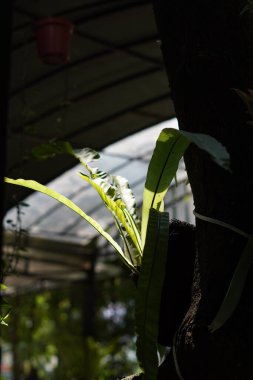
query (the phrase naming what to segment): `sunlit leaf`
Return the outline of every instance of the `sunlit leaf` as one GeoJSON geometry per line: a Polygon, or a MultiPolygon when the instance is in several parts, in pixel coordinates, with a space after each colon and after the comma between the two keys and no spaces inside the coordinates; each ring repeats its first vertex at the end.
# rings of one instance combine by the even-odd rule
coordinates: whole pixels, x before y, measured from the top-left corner
{"type": "Polygon", "coordinates": [[[14,180],[9,178],[5,178],[5,182],[10,183],[16,185],[22,186],[38,191],[47,195],[55,199],[69,208],[75,212],[83,218],[97,230],[101,235],[105,237],[107,241],[111,244],[118,253],[128,267],[135,271],[135,269],[129,260],[126,259],[123,252],[121,248],[108,233],[104,231],[102,227],[92,218],[89,216],[69,199],[55,191],[37,182],[32,180],[28,180],[20,179],[14,180]]]}
{"type": "MultiPolygon", "coordinates": [[[[121,200],[114,201],[112,195],[112,188],[110,184],[100,178],[91,179],[90,177],[82,173],[78,173],[82,178],[93,186],[96,190],[105,204],[107,208],[119,221],[128,235],[131,239],[135,248],[136,248],[138,252],[138,257],[135,253],[131,259],[135,262],[135,266],[139,266],[140,257],[138,258],[141,254],[139,243],[140,238],[138,233],[136,236],[136,231],[130,223],[131,219],[130,215],[130,220],[126,218],[124,210],[126,206],[121,200]],[[110,189],[111,191],[111,197],[110,194],[110,189]]],[[[122,236],[123,240],[127,236],[122,236]]],[[[122,232],[121,228],[119,231],[122,232]]]]}
{"type": "Polygon", "coordinates": [[[94,161],[98,160],[100,157],[99,153],[93,149],[89,148],[82,148],[84,149],[77,150],[73,150],[73,153],[76,158],[82,163],[85,165],[86,165],[91,162],[94,161]]]}
{"type": "Polygon", "coordinates": [[[119,232],[123,240],[126,253],[131,255],[131,259],[134,263],[136,267],[140,265],[141,250],[139,226],[139,220],[137,214],[135,198],[127,180],[121,176],[112,175],[98,168],[91,167],[89,164],[95,158],[97,160],[96,151],[88,150],[88,159],[85,158],[79,159],[88,171],[89,175],[79,173],[79,175],[93,186],[101,197],[107,208],[111,212],[113,216],[117,218],[122,228],[119,228],[116,219],[115,221],[119,232]]]}
{"type": "Polygon", "coordinates": [[[163,130],[158,137],[154,151],[150,161],[143,195],[142,220],[141,230],[142,244],[143,246],[145,242],[147,223],[149,209],[152,207],[161,211],[163,210],[163,200],[168,190],[169,186],[177,171],[179,162],[183,156],[190,143],[193,143],[203,150],[207,152],[216,163],[223,168],[229,170],[229,154],[224,146],[211,136],[197,133],[191,133],[169,128],[163,130]]]}
{"type": "Polygon", "coordinates": [[[136,241],[136,247],[139,253],[142,254],[141,239],[139,228],[137,224],[135,219],[129,212],[127,208],[123,206],[121,206],[123,213],[124,213],[127,224],[131,227],[135,235],[136,241]]]}
{"type": "Polygon", "coordinates": [[[137,214],[136,201],[132,190],[130,187],[127,179],[121,176],[117,175],[118,176],[113,176],[113,183],[116,187],[118,191],[118,195],[125,205],[129,213],[133,218],[135,221],[137,227],[140,223],[140,221],[137,214]]]}
{"type": "Polygon", "coordinates": [[[142,214],[141,237],[143,246],[145,242],[148,217],[150,208],[154,208],[163,212],[163,200],[168,190],[168,188],[177,171],[179,162],[190,142],[190,141],[177,130],[173,129],[163,129],[157,140],[155,148],[149,164],[145,185],[143,196],[142,214]]]}

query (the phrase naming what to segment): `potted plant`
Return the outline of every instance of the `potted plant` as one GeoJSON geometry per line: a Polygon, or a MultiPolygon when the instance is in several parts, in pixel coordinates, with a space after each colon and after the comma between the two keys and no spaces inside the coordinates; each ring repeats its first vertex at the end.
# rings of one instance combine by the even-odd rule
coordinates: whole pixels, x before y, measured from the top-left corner
{"type": "MultiPolygon", "coordinates": [[[[69,199],[49,188],[32,180],[5,178],[5,182],[26,187],[43,193],[54,198],[78,214],[94,227],[114,248],[117,253],[133,274],[137,285],[135,312],[137,339],[137,356],[144,375],[144,380],[153,380],[157,379],[159,365],[166,352],[166,347],[161,346],[158,341],[159,329],[160,307],[164,280],[166,272],[166,261],[168,253],[169,219],[169,214],[164,211],[164,198],[169,188],[171,182],[176,175],[179,162],[189,145],[193,143],[210,154],[213,159],[223,168],[228,169],[229,156],[225,148],[211,136],[197,134],[166,128],[160,133],[149,165],[143,194],[142,217],[140,222],[137,213],[135,199],[126,179],[120,176],[111,175],[89,164],[93,161],[99,159],[99,153],[89,148],[77,151],[73,150],[69,143],[60,141],[49,148],[44,146],[46,155],[50,151],[52,156],[56,153],[66,153],[70,154],[79,160],[85,169],[85,173],[78,173],[80,177],[91,185],[97,191],[108,210],[113,216],[123,243],[123,248],[103,229],[99,223],[90,217],[81,209],[69,199]]],[[[39,152],[43,151],[42,145],[39,152]]]]}
{"type": "Polygon", "coordinates": [[[48,17],[37,20],[34,25],[34,31],[36,36],[37,46],[38,53],[40,58],[44,63],[49,64],[62,64],[67,62],[70,58],[70,48],[71,38],[73,31],[73,24],[68,20],[64,18],[60,17],[48,17]]]}

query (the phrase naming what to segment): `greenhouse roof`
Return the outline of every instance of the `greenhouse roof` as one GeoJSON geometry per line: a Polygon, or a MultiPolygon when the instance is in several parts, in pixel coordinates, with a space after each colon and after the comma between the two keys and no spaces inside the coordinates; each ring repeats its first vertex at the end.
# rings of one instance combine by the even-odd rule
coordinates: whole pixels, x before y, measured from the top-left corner
{"type": "MultiPolygon", "coordinates": [[[[151,0],[53,0],[16,0],[13,4],[13,14],[11,60],[6,174],[13,178],[23,176],[47,183],[76,164],[70,157],[55,157],[49,166],[45,161],[39,163],[29,158],[33,148],[54,139],[67,140],[76,148],[91,146],[95,149],[100,150],[112,143],[139,131],[175,116],[173,104],[171,99],[169,86],[162,59],[151,0]],[[66,63],[55,65],[44,63],[38,55],[34,26],[35,22],[48,16],[63,17],[69,20],[74,26],[72,38],[70,60],[66,63]]],[[[21,199],[28,195],[29,191],[22,188],[17,196],[9,186],[5,196],[5,205],[6,211],[16,203],[17,199],[21,199]]]]}

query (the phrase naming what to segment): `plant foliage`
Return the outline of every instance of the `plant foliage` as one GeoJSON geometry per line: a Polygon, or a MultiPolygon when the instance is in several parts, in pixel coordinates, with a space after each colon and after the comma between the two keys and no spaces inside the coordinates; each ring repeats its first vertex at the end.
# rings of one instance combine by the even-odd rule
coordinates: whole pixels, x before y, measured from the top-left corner
{"type": "Polygon", "coordinates": [[[164,210],[163,200],[176,173],[180,161],[189,145],[193,143],[208,153],[217,164],[228,170],[229,155],[225,148],[216,140],[212,137],[207,135],[190,133],[173,129],[163,129],[159,136],[148,169],[143,196],[141,228],[137,213],[135,199],[126,179],[120,176],[114,176],[89,165],[93,161],[99,159],[99,154],[90,148],[74,151],[69,143],[51,144],[49,148],[44,146],[42,150],[44,156],[60,153],[67,153],[78,159],[85,169],[86,173],[80,172],[79,176],[93,187],[97,192],[114,219],[123,243],[123,248],[93,219],[66,197],[47,187],[31,180],[4,178],[7,183],[24,186],[43,193],[54,198],[77,213],[95,228],[114,248],[126,265],[134,272],[138,274],[140,268],[137,290],[136,310],[137,342],[137,355],[143,369],[145,378],[149,380],[156,379],[159,362],[158,357],[157,344],[160,298],[164,279],[165,263],[167,252],[167,247],[169,216],[164,210]],[[57,148],[55,153],[52,148],[54,144],[57,148]]]}
{"type": "Polygon", "coordinates": [[[150,208],[147,231],[148,238],[144,247],[143,258],[138,283],[136,302],[136,331],[138,335],[137,344],[137,357],[144,372],[145,380],[156,379],[159,365],[158,348],[159,318],[159,314],[161,297],[166,265],[167,252],[169,229],[169,214],[166,212],[161,212],[150,208]]]}

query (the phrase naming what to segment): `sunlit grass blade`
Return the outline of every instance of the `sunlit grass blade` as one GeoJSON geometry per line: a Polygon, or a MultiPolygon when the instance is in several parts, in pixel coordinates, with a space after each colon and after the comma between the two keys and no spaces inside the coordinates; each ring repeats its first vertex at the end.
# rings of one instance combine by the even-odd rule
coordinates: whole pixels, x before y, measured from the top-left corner
{"type": "Polygon", "coordinates": [[[22,186],[38,191],[47,195],[53,198],[75,212],[83,218],[99,232],[114,248],[128,267],[132,270],[135,270],[131,262],[125,257],[124,253],[121,248],[113,238],[105,231],[103,229],[99,223],[98,223],[75,204],[66,197],[51,189],[35,181],[31,180],[18,179],[16,180],[8,178],[5,178],[5,182],[16,185],[22,186]]]}
{"type": "Polygon", "coordinates": [[[136,319],[137,341],[137,355],[140,365],[144,372],[144,380],[156,380],[157,376],[159,363],[158,350],[158,333],[159,327],[160,305],[162,290],[164,281],[168,243],[169,229],[169,214],[165,212],[161,212],[151,209],[149,215],[147,231],[147,237],[144,249],[140,274],[138,280],[136,303],[136,319]]]}

